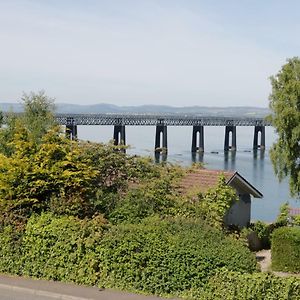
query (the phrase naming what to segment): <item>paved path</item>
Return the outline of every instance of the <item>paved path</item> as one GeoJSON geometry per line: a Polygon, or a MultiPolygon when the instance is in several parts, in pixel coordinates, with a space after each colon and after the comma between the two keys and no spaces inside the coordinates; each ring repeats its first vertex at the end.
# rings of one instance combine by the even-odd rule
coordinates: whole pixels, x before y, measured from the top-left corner
{"type": "Polygon", "coordinates": [[[261,269],[262,272],[270,272],[280,277],[290,277],[288,276],[300,277],[300,273],[294,273],[284,272],[272,271],[271,265],[272,266],[271,250],[262,250],[256,253],[257,262],[258,261],[259,262],[261,269]]]}
{"type": "Polygon", "coordinates": [[[256,253],[256,258],[261,268],[262,273],[263,272],[266,272],[271,271],[271,250],[261,250],[256,253]]]}
{"type": "Polygon", "coordinates": [[[104,290],[94,287],[86,287],[73,284],[67,284],[59,282],[55,282],[42,280],[36,280],[19,277],[3,275],[0,275],[0,300],[50,300],[54,299],[69,300],[160,300],[164,298],[152,296],[147,296],[111,290],[104,290]]]}

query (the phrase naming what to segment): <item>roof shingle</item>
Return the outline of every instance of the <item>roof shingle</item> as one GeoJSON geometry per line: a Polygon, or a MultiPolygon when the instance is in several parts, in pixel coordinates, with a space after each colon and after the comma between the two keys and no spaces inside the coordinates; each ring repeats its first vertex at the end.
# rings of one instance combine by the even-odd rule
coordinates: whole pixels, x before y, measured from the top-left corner
{"type": "Polygon", "coordinates": [[[180,190],[182,193],[186,193],[191,190],[195,190],[196,189],[202,192],[206,192],[209,188],[216,187],[218,183],[218,181],[221,175],[224,175],[227,182],[234,176],[235,172],[230,171],[214,170],[201,169],[199,170],[195,170],[191,172],[186,174],[182,179],[179,185],[180,190]]]}

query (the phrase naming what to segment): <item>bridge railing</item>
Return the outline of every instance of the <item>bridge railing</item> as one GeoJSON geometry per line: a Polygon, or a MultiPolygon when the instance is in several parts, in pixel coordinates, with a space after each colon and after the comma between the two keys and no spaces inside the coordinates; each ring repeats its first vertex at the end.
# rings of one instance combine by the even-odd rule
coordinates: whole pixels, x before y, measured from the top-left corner
{"type": "Polygon", "coordinates": [[[121,125],[144,126],[154,126],[158,125],[175,126],[271,126],[270,122],[263,118],[237,117],[227,117],[205,116],[174,115],[157,115],[143,114],[139,115],[113,114],[56,114],[56,119],[59,124],[64,125],[70,124],[79,125],[121,125]]]}

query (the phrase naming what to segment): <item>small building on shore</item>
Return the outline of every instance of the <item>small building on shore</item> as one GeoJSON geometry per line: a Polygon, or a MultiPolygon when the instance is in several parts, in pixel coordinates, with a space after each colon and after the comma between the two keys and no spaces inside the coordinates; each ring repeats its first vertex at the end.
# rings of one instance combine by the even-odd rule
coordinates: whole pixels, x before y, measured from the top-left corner
{"type": "Polygon", "coordinates": [[[262,193],[258,190],[242,176],[238,172],[217,170],[198,169],[186,174],[183,178],[180,184],[182,188],[183,192],[193,191],[195,193],[200,192],[205,193],[209,188],[213,188],[217,186],[220,176],[225,176],[226,184],[233,188],[240,199],[234,203],[228,211],[226,215],[224,221],[227,226],[233,225],[241,228],[246,226],[250,223],[251,217],[251,197],[257,198],[261,198],[263,197],[262,193]]]}

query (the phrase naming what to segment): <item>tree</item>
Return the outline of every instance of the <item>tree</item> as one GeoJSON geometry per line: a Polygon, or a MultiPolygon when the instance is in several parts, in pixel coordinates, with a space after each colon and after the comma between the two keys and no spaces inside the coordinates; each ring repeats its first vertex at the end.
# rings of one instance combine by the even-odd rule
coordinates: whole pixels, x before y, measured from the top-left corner
{"type": "Polygon", "coordinates": [[[270,103],[270,107],[273,112],[273,114],[269,117],[278,135],[277,140],[272,147],[270,152],[271,158],[275,172],[280,181],[285,177],[290,177],[290,192],[292,196],[300,197],[300,60],[297,56],[293,58],[288,59],[286,64],[282,66],[281,70],[276,75],[271,77],[272,92],[269,97],[270,103]]]}
{"type": "Polygon", "coordinates": [[[50,98],[46,95],[44,91],[40,91],[37,93],[32,92],[28,94],[24,93],[21,99],[23,103],[24,107],[24,113],[22,119],[24,126],[32,136],[32,138],[38,142],[45,134],[45,133],[55,125],[54,112],[54,99],[50,98]]]}
{"type": "Polygon", "coordinates": [[[54,100],[45,95],[44,90],[37,93],[32,92],[28,94],[24,93],[21,99],[23,103],[24,111],[22,115],[11,114],[7,117],[6,126],[1,128],[0,133],[0,153],[9,156],[14,152],[15,145],[14,144],[14,136],[21,131],[26,132],[27,137],[36,144],[41,143],[42,137],[51,129],[56,125],[54,115],[54,100]]]}

